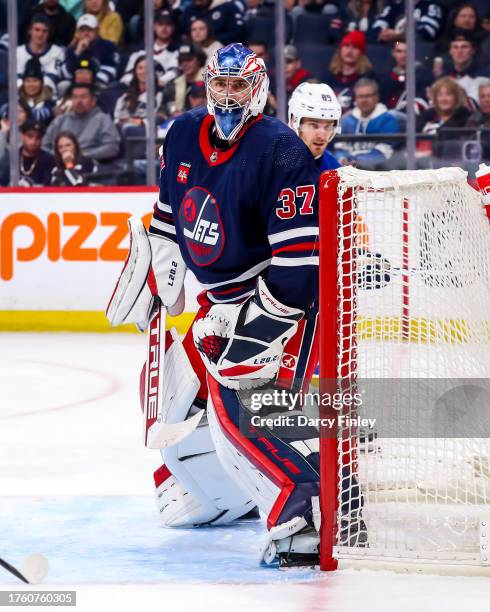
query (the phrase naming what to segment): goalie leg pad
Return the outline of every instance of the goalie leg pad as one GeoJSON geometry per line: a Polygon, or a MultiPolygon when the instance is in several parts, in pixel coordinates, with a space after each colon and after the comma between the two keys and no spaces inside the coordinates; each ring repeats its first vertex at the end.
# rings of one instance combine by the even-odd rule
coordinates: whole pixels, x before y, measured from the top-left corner
{"type": "MultiPolygon", "coordinates": [[[[174,438],[171,445],[166,445],[161,451],[166,469],[164,476],[155,479],[157,504],[162,522],[168,527],[187,527],[208,524],[217,525],[229,523],[245,514],[255,506],[248,494],[239,487],[223,468],[217,456],[206,419],[204,415],[196,426],[182,438],[174,438]]],[[[197,414],[203,412],[204,402],[194,401],[199,385],[199,378],[194,374],[193,366],[176,331],[172,329],[167,336],[167,349],[165,361],[162,417],[164,422],[159,425],[161,429],[167,428],[172,435],[174,428],[179,427],[184,431],[186,423],[194,419],[197,414]]]]}
{"type": "Polygon", "coordinates": [[[290,444],[257,429],[255,438],[246,437],[239,429],[240,411],[244,410],[237,393],[224,387],[208,375],[209,398],[208,403],[208,418],[215,447],[223,465],[228,469],[253,498],[259,509],[268,515],[267,524],[269,529],[278,524],[286,522],[297,516],[303,517],[312,526],[314,522],[311,498],[319,495],[318,454],[313,445],[305,442],[301,445],[294,442],[290,444]]]}
{"type": "Polygon", "coordinates": [[[250,511],[255,505],[249,494],[240,487],[227,473],[219,460],[210,435],[209,427],[204,418],[194,432],[177,445],[162,449],[162,457],[169,471],[169,476],[165,481],[157,486],[156,492],[158,509],[164,525],[168,527],[187,527],[203,525],[221,525],[230,523],[250,511]]]}

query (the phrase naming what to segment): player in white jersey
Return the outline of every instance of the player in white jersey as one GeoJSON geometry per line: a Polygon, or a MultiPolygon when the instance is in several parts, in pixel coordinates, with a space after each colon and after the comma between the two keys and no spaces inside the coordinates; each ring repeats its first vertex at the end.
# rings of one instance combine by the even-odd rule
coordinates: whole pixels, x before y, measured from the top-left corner
{"type": "Polygon", "coordinates": [[[294,91],[290,99],[288,107],[288,119],[289,125],[298,135],[310,150],[316,161],[320,171],[336,169],[340,165],[334,156],[327,151],[327,146],[340,131],[341,107],[333,91],[328,85],[321,83],[305,83],[299,85],[294,91]]]}

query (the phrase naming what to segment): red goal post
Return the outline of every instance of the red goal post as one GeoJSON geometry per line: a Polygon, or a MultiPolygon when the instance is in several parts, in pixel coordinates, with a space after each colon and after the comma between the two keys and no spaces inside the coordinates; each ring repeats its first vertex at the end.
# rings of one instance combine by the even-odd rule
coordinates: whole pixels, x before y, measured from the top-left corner
{"type": "MultiPolygon", "coordinates": [[[[320,392],[355,391],[369,378],[367,400],[385,420],[404,412],[406,398],[399,394],[380,409],[387,387],[383,387],[381,401],[372,391],[378,380],[413,381],[418,390],[416,407],[407,406],[420,422],[434,411],[433,384],[440,395],[456,381],[490,379],[490,228],[478,193],[467,184],[466,172],[458,168],[423,171],[367,172],[348,167],[322,174],[320,186],[320,392]]],[[[490,524],[490,439],[477,437],[439,436],[376,437],[378,432],[361,432],[358,426],[349,425],[333,431],[321,431],[321,568],[335,570],[339,560],[348,560],[490,566],[490,555],[485,550],[486,524],[490,524]]],[[[340,413],[357,415],[346,406],[340,413]]],[[[483,410],[490,409],[483,399],[483,410]]],[[[444,411],[436,416],[446,418],[444,411]]]]}

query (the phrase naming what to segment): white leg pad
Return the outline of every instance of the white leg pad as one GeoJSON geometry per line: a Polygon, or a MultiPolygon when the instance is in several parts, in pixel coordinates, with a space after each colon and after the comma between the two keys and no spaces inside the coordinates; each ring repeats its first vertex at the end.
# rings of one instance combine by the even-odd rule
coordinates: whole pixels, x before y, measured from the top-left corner
{"type": "Polygon", "coordinates": [[[273,482],[246,458],[228,439],[222,430],[218,420],[211,396],[210,396],[207,403],[208,418],[211,434],[219,459],[230,475],[243,488],[247,491],[249,495],[262,512],[268,515],[281,491],[280,487],[273,482]]]}
{"type": "Polygon", "coordinates": [[[166,527],[186,527],[206,524],[219,525],[226,524],[242,516],[255,507],[253,499],[226,472],[219,460],[212,441],[206,420],[203,419],[197,429],[179,444],[163,449],[161,453],[165,463],[172,475],[157,488],[157,503],[161,519],[166,527]]]}

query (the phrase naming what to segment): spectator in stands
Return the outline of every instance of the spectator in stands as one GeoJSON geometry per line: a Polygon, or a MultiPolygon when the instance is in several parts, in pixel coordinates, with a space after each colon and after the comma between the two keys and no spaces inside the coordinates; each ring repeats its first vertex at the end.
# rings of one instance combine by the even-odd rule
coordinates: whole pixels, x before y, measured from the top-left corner
{"type": "Polygon", "coordinates": [[[0,46],[0,105],[6,103],[8,99],[8,52],[0,46]]]}
{"type": "Polygon", "coordinates": [[[191,86],[195,81],[204,81],[204,67],[206,64],[206,54],[198,47],[192,43],[181,45],[179,49],[179,66],[182,72],[181,75],[166,85],[163,91],[163,101],[166,116],[170,117],[189,109],[186,106],[187,102],[186,98],[191,86]]]}
{"type": "Polygon", "coordinates": [[[83,155],[98,161],[113,159],[117,156],[119,149],[120,137],[116,128],[109,115],[105,114],[96,104],[96,98],[92,87],[88,85],[76,84],[71,87],[72,110],[55,118],[50,125],[44,138],[43,143],[47,150],[53,151],[56,137],[61,131],[71,131],[77,138],[83,155]]]}
{"type": "Polygon", "coordinates": [[[339,7],[338,3],[327,0],[303,0],[290,10],[290,14],[295,25],[295,28],[299,27],[298,22],[298,18],[302,15],[307,15],[322,14],[329,17],[325,29],[325,44],[337,44],[345,33],[347,26],[347,12],[342,2],[339,7]]]}
{"type": "Polygon", "coordinates": [[[302,67],[302,63],[298,51],[294,45],[286,45],[284,50],[285,66],[286,88],[288,98],[298,85],[314,77],[312,73],[302,67]]]}
{"type": "Polygon", "coordinates": [[[479,96],[478,98],[479,110],[475,110],[468,119],[467,124],[468,127],[473,127],[484,128],[489,131],[482,131],[480,140],[482,147],[482,156],[486,161],[490,160],[490,79],[479,84],[479,96]]]}
{"type": "MultiPolygon", "coordinates": [[[[75,68],[73,77],[72,84],[79,84],[91,86],[98,100],[101,89],[100,85],[96,80],[97,66],[92,60],[82,58],[75,68]]],[[[71,87],[67,87],[63,95],[57,99],[54,111],[54,115],[57,116],[60,114],[65,113],[71,110],[71,87]]]]}
{"type": "MultiPolygon", "coordinates": [[[[404,40],[405,14],[405,4],[404,0],[387,0],[382,11],[377,17],[370,32],[370,36],[375,42],[386,43],[392,43],[398,40],[404,40]]],[[[416,6],[414,15],[416,24],[416,35],[419,40],[426,41],[435,41],[441,34],[445,16],[445,12],[440,3],[427,0],[416,0],[416,6]]]]}
{"type": "Polygon", "coordinates": [[[50,31],[50,20],[43,14],[36,14],[31,20],[28,30],[28,42],[24,45],[17,47],[17,75],[20,80],[25,70],[27,61],[35,56],[39,59],[42,69],[44,77],[44,84],[48,86],[55,93],[59,79],[59,71],[65,57],[63,49],[57,45],[48,42],[50,31]]]}
{"type": "Polygon", "coordinates": [[[270,83],[269,88],[267,102],[262,113],[273,116],[276,114],[277,103],[274,94],[272,93],[276,91],[275,71],[274,66],[271,66],[270,61],[270,54],[266,43],[258,40],[257,41],[251,40],[248,44],[248,48],[254,52],[258,58],[262,59],[266,65],[270,83]]]}
{"type": "MultiPolygon", "coordinates": [[[[157,73],[159,87],[163,88],[168,83],[180,74],[178,63],[178,45],[175,44],[175,34],[176,26],[174,18],[171,12],[166,10],[155,13],[154,22],[154,60],[157,73]]],[[[125,84],[129,85],[133,76],[133,71],[136,61],[141,57],[145,56],[145,50],[141,48],[130,55],[128,62],[121,80],[125,84]]]]}
{"type": "Polygon", "coordinates": [[[191,109],[204,106],[207,104],[205,84],[201,81],[195,81],[190,87],[187,97],[187,102],[186,106],[191,109]]]}
{"type": "Polygon", "coordinates": [[[139,14],[140,10],[144,8],[144,3],[141,2],[141,0],[116,0],[114,4],[117,11],[120,15],[122,19],[124,24],[128,24],[131,19],[139,14]]]}
{"type": "MultiPolygon", "coordinates": [[[[246,16],[247,18],[254,17],[274,17],[274,10],[275,0],[247,0],[247,7],[246,16]]],[[[285,0],[285,7],[288,12],[293,8],[295,4],[295,0],[285,0]]]]}
{"type": "Polygon", "coordinates": [[[344,19],[346,23],[346,30],[351,31],[355,30],[363,32],[366,34],[370,31],[377,15],[382,11],[383,0],[351,0],[342,7],[345,15],[344,19]]]}
{"type": "Polygon", "coordinates": [[[471,3],[464,3],[451,10],[448,16],[447,23],[444,35],[437,41],[436,48],[439,52],[444,52],[448,50],[451,42],[456,34],[463,32],[469,35],[474,42],[476,46],[479,46],[487,34],[482,25],[476,9],[471,3]]]}
{"type": "Polygon", "coordinates": [[[54,102],[51,89],[44,85],[43,80],[43,75],[40,62],[36,56],[27,61],[22,79],[22,84],[19,89],[19,99],[23,100],[30,108],[32,116],[35,121],[44,123],[46,125],[50,122],[53,116],[54,102]]]}
{"type": "MultiPolygon", "coordinates": [[[[286,89],[287,97],[289,98],[298,85],[314,78],[313,74],[302,67],[302,63],[298,52],[295,46],[291,45],[286,45],[284,50],[285,64],[286,89]]],[[[277,111],[277,100],[271,91],[268,94],[267,108],[263,110],[268,114],[274,115],[277,111]]]]}
{"type": "MultiPolygon", "coordinates": [[[[8,104],[4,104],[0,111],[0,157],[2,156],[8,143],[8,138],[10,130],[9,108],[8,104]]],[[[17,121],[19,129],[28,119],[31,119],[31,110],[27,103],[23,100],[19,100],[17,110],[17,121]]]]}
{"type": "Polygon", "coordinates": [[[478,101],[479,109],[474,111],[468,119],[467,125],[471,127],[481,127],[490,128],[490,79],[488,79],[479,85],[479,90],[478,101]]]}
{"type": "Polygon", "coordinates": [[[479,67],[475,56],[476,48],[472,37],[466,32],[462,30],[455,33],[450,43],[449,50],[449,57],[444,66],[443,72],[443,76],[449,76],[458,81],[458,83],[472,100],[477,100],[478,96],[478,87],[480,83],[490,76],[490,72],[487,67],[479,67]]]}
{"type": "Polygon", "coordinates": [[[338,98],[344,113],[353,107],[354,92],[353,87],[358,79],[362,77],[369,78],[375,78],[372,69],[372,65],[365,53],[366,47],[366,37],[364,33],[359,31],[352,31],[345,35],[340,43],[340,47],[335,53],[330,64],[329,71],[322,80],[328,84],[334,91],[338,98]]]}
{"type": "Polygon", "coordinates": [[[256,56],[264,61],[269,73],[269,67],[270,57],[269,50],[267,45],[264,41],[254,40],[250,40],[247,45],[249,49],[253,51],[256,55],[256,56]]]}
{"type": "MultiPolygon", "coordinates": [[[[130,19],[127,25],[126,32],[131,42],[131,46],[140,46],[142,41],[144,38],[144,3],[140,2],[139,7],[140,9],[139,14],[134,14],[130,19]]],[[[163,11],[167,11],[171,13],[176,23],[181,14],[183,5],[182,3],[177,3],[177,5],[174,0],[153,0],[154,16],[163,11]],[[176,9],[172,10],[173,4],[176,4],[176,9]]],[[[119,12],[125,12],[119,3],[118,8],[119,12]]],[[[187,6],[190,0],[185,0],[185,5],[187,6]]]]}
{"type": "Polygon", "coordinates": [[[44,1],[33,8],[33,15],[43,14],[49,20],[50,24],[50,34],[49,41],[50,43],[65,47],[70,43],[74,35],[76,26],[76,21],[74,17],[61,6],[59,0],[42,0],[44,1]]]}
{"type": "MultiPolygon", "coordinates": [[[[394,60],[394,65],[388,75],[379,75],[378,79],[382,103],[386,105],[388,109],[404,112],[406,111],[406,43],[403,41],[396,41],[392,47],[392,56],[394,60]]],[[[416,112],[421,112],[427,109],[428,105],[428,89],[434,80],[432,72],[417,61],[415,74],[416,86],[416,112]]]]}
{"type": "Polygon", "coordinates": [[[222,48],[222,44],[214,38],[212,26],[206,19],[197,18],[191,24],[191,28],[190,33],[191,41],[202,49],[206,54],[207,58],[206,62],[208,63],[216,50],[222,48]]]}
{"type": "MultiPolygon", "coordinates": [[[[146,58],[143,56],[136,61],[133,71],[133,76],[127,92],[120,97],[117,101],[114,112],[114,119],[119,128],[123,129],[130,126],[141,126],[144,136],[145,126],[144,120],[147,118],[147,73],[146,58]]],[[[162,92],[156,91],[155,100],[155,106],[157,118],[157,122],[163,120],[164,116],[162,107],[162,92]]],[[[156,77],[155,79],[155,90],[157,86],[156,77]]]]}
{"type": "Polygon", "coordinates": [[[432,107],[420,114],[417,118],[417,131],[429,134],[436,134],[441,127],[464,127],[469,119],[470,113],[467,107],[467,98],[465,92],[453,78],[449,77],[443,77],[435,81],[431,89],[431,93],[432,107]]]}
{"type": "Polygon", "coordinates": [[[57,186],[63,186],[74,187],[87,185],[89,182],[87,175],[96,173],[98,169],[97,165],[93,160],[81,155],[80,146],[76,137],[72,132],[66,131],[62,131],[57,135],[54,145],[54,157],[55,165],[51,174],[51,184],[57,186]]]}
{"type": "Polygon", "coordinates": [[[80,18],[83,13],[83,0],[61,0],[61,2],[64,7],[69,13],[73,15],[76,20],[80,18]]]}
{"type": "Polygon", "coordinates": [[[115,45],[110,41],[103,39],[99,36],[99,28],[97,20],[95,16],[90,14],[83,14],[77,22],[77,28],[75,37],[70,46],[66,52],[66,60],[61,70],[63,78],[72,81],[74,72],[79,64],[81,59],[91,60],[99,66],[96,75],[96,81],[102,86],[106,86],[115,80],[116,77],[119,58],[115,45]]]}
{"type": "Polygon", "coordinates": [[[84,0],[84,13],[94,15],[98,21],[99,29],[99,34],[102,39],[110,41],[116,45],[120,43],[124,28],[120,14],[111,9],[109,0],[84,0]]]}
{"type": "Polygon", "coordinates": [[[216,38],[224,45],[241,41],[244,37],[244,19],[243,11],[238,4],[231,0],[192,0],[191,4],[186,7],[183,12],[181,25],[185,33],[190,36],[191,24],[194,20],[199,18],[204,19],[213,24],[214,34],[216,38]]]}
{"type": "MultiPolygon", "coordinates": [[[[354,87],[355,101],[354,109],[341,119],[341,133],[362,135],[369,134],[393,134],[400,132],[397,120],[387,110],[386,106],[380,102],[378,85],[376,81],[366,78],[360,78],[354,87]]],[[[392,156],[396,145],[386,141],[366,141],[362,140],[358,142],[345,142],[339,141],[334,144],[335,155],[341,164],[352,164],[365,169],[381,169],[392,156]]]]}
{"type": "Polygon", "coordinates": [[[45,129],[44,125],[31,119],[23,124],[21,128],[21,140],[22,144],[19,151],[19,167],[20,179],[19,184],[22,186],[30,186],[34,185],[47,186],[51,184],[51,172],[54,166],[54,159],[52,155],[41,148],[42,139],[45,129]]]}
{"type": "MultiPolygon", "coordinates": [[[[9,147],[10,125],[10,121],[8,117],[8,106],[6,103],[2,108],[1,112],[0,127],[0,186],[6,186],[9,182],[9,147]]],[[[17,111],[17,121],[19,128],[27,121],[31,119],[31,112],[29,107],[24,101],[19,100],[17,111]]]]}

